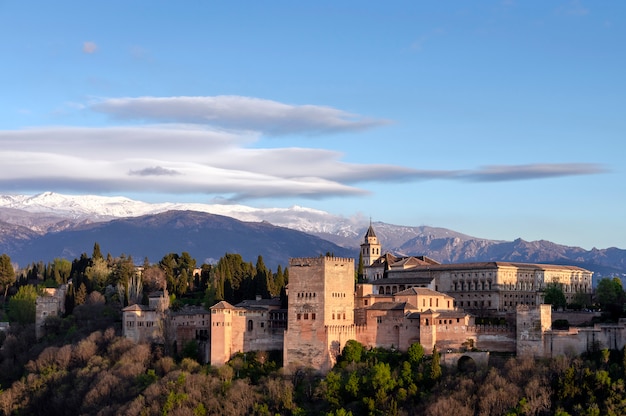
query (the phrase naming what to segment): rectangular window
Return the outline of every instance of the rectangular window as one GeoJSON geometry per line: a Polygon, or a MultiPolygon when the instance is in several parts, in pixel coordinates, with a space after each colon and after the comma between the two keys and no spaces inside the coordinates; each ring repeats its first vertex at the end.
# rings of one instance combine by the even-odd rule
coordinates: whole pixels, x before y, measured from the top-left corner
{"type": "Polygon", "coordinates": [[[316,319],[316,314],[314,313],[311,314],[311,319],[314,320],[316,319]]]}
{"type": "Polygon", "coordinates": [[[297,315],[297,320],[300,320],[301,319],[301,315],[299,312],[297,315]]]}
{"type": "Polygon", "coordinates": [[[304,320],[308,320],[309,316],[308,317],[308,313],[304,313],[304,320]]]}

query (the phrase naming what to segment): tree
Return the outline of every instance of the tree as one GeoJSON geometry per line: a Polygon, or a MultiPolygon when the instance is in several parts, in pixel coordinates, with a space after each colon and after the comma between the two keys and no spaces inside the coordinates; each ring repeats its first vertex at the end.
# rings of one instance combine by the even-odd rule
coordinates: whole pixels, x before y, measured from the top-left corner
{"type": "Polygon", "coordinates": [[[62,284],[67,282],[70,276],[72,269],[72,263],[65,259],[59,258],[55,258],[53,262],[52,267],[54,278],[57,284],[62,284]]]}
{"type": "Polygon", "coordinates": [[[355,340],[348,340],[345,345],[342,352],[341,357],[341,361],[344,361],[348,363],[353,362],[360,363],[365,351],[362,344],[355,340]]]}
{"type": "Polygon", "coordinates": [[[0,257],[0,284],[4,289],[4,299],[6,303],[7,292],[11,285],[15,283],[16,277],[14,269],[11,263],[10,257],[6,254],[2,254],[0,257]]]}
{"type": "Polygon", "coordinates": [[[431,362],[430,370],[429,377],[430,375],[430,380],[435,381],[441,377],[442,373],[442,371],[440,363],[440,354],[435,346],[433,348],[431,362]]]}
{"type": "Polygon", "coordinates": [[[412,344],[411,345],[408,350],[408,352],[409,362],[413,365],[415,365],[420,364],[424,356],[424,349],[422,345],[418,342],[412,344]]]}
{"type": "Polygon", "coordinates": [[[146,268],[145,267],[141,275],[142,279],[143,285],[146,291],[150,292],[159,291],[164,289],[166,285],[166,279],[165,272],[158,266],[150,266],[146,268]]]}
{"type": "Polygon", "coordinates": [[[103,256],[101,252],[100,246],[98,242],[95,242],[92,254],[92,260],[94,261],[99,259],[104,260],[103,256]]]}
{"type": "Polygon", "coordinates": [[[574,295],[570,306],[572,309],[579,310],[585,308],[590,305],[590,295],[582,291],[577,291],[574,295]]]}
{"type": "Polygon", "coordinates": [[[35,322],[36,309],[35,304],[37,297],[37,291],[34,285],[26,285],[20,287],[15,295],[13,295],[9,301],[9,317],[11,321],[16,322],[23,325],[35,322]]]}
{"type": "Polygon", "coordinates": [[[78,289],[75,294],[75,306],[81,305],[85,303],[87,298],[87,289],[84,283],[81,283],[78,289]]]}
{"type": "Polygon", "coordinates": [[[363,281],[364,269],[364,265],[362,252],[360,252],[359,255],[357,271],[357,280],[358,282],[363,281]]]}
{"type": "Polygon", "coordinates": [[[544,294],[544,303],[552,305],[552,308],[555,309],[565,308],[567,304],[565,296],[561,284],[555,283],[551,283],[546,286],[544,294]]]}
{"type": "Polygon", "coordinates": [[[625,296],[621,281],[618,277],[612,279],[604,278],[599,281],[596,290],[596,300],[600,307],[610,312],[612,317],[615,319],[619,318],[623,309],[624,301],[625,296]]]}
{"type": "Polygon", "coordinates": [[[100,256],[92,259],[92,265],[88,267],[85,272],[85,276],[89,282],[90,287],[94,290],[102,291],[105,287],[110,275],[110,271],[105,260],[100,256]]]}

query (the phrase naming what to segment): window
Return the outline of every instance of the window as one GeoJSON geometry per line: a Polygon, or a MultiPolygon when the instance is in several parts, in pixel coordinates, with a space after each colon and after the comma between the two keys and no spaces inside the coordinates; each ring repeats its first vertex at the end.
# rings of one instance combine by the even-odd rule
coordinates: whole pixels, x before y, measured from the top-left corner
{"type": "Polygon", "coordinates": [[[253,329],[253,322],[252,320],[248,320],[248,324],[247,327],[248,331],[252,331],[253,329]]]}
{"type": "Polygon", "coordinates": [[[297,315],[297,320],[300,320],[301,319],[301,315],[299,312],[297,315]]]}
{"type": "Polygon", "coordinates": [[[314,313],[311,314],[311,319],[314,320],[316,319],[316,314],[314,313]]]}
{"type": "Polygon", "coordinates": [[[304,313],[304,320],[308,320],[309,319],[309,315],[308,313],[304,313]]]}

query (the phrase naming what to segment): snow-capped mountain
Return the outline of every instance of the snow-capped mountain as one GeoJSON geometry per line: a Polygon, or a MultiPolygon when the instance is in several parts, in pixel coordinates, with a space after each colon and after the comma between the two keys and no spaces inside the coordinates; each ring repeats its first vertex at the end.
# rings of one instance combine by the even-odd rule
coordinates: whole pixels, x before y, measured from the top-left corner
{"type": "MultiPolygon", "coordinates": [[[[286,208],[256,208],[240,205],[232,205],[189,203],[148,203],[134,200],[124,197],[108,197],[89,195],[76,196],[47,192],[33,196],[17,195],[0,195],[0,208],[16,210],[39,215],[35,217],[30,216],[17,223],[35,231],[50,230],[37,222],[43,218],[48,226],[57,219],[69,220],[76,223],[85,222],[99,222],[119,218],[135,217],[172,211],[195,211],[227,216],[246,222],[268,222],[274,225],[314,234],[331,234],[351,239],[357,237],[359,232],[368,224],[361,218],[348,218],[335,215],[323,211],[297,206],[286,208]]],[[[0,214],[0,220],[4,220],[7,210],[0,214]]],[[[16,224],[16,217],[10,222],[16,224]]],[[[15,217],[16,211],[11,211],[15,217]]]]}
{"type": "MultiPolygon", "coordinates": [[[[0,196],[0,250],[16,256],[22,255],[26,261],[47,250],[57,256],[80,250],[85,251],[89,247],[71,248],[81,233],[91,230],[85,241],[104,241],[109,237],[112,245],[119,245],[130,232],[139,235],[136,228],[120,230],[129,226],[150,228],[154,241],[168,241],[172,238],[165,227],[160,231],[153,227],[154,221],[145,221],[146,217],[170,218],[176,213],[186,219],[178,232],[189,233],[188,243],[180,245],[191,247],[198,242],[199,224],[214,235],[222,235],[214,251],[218,253],[252,250],[249,246],[250,235],[261,227],[267,232],[265,245],[275,243],[272,236],[283,235],[290,243],[280,242],[284,248],[268,253],[276,262],[293,247],[310,247],[311,253],[327,250],[343,255],[358,254],[358,247],[370,222],[362,216],[345,217],[318,210],[297,206],[286,208],[256,208],[240,205],[162,203],[154,204],[132,200],[124,197],[74,196],[47,192],[35,196],[14,195],[0,196]],[[207,218],[208,214],[226,217],[246,224],[235,240],[228,242],[228,232],[207,224],[218,220],[207,218]],[[291,237],[270,231],[271,226],[303,233],[308,236],[291,237]],[[322,239],[312,245],[308,239],[311,235],[322,239]],[[119,234],[108,232],[112,228],[120,227],[119,234]],[[57,253],[61,245],[67,252],[57,253]],[[193,211],[206,216],[193,216],[193,211]],[[335,248],[323,244],[333,243],[335,248]]],[[[561,246],[547,241],[528,242],[520,239],[510,242],[477,238],[443,228],[423,226],[405,226],[374,222],[374,228],[384,250],[400,255],[426,255],[442,263],[481,261],[509,261],[579,265],[602,275],[626,275],[626,250],[614,248],[588,251],[578,247],[561,246]]],[[[164,248],[148,250],[151,257],[162,256],[164,248]]],[[[176,246],[166,250],[178,250],[176,246]]],[[[209,243],[201,245],[206,248],[209,243]]]]}

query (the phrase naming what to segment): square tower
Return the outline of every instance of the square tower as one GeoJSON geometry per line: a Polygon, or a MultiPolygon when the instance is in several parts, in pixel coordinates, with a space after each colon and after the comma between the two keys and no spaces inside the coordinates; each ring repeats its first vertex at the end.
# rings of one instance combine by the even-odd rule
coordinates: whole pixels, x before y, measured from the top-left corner
{"type": "Polygon", "coordinates": [[[284,368],[289,372],[298,368],[311,368],[324,372],[330,370],[343,346],[341,339],[335,340],[328,332],[334,328],[351,328],[354,323],[354,299],[355,277],[354,259],[327,257],[317,257],[315,258],[298,258],[290,259],[288,293],[288,325],[284,337],[284,368]]]}

